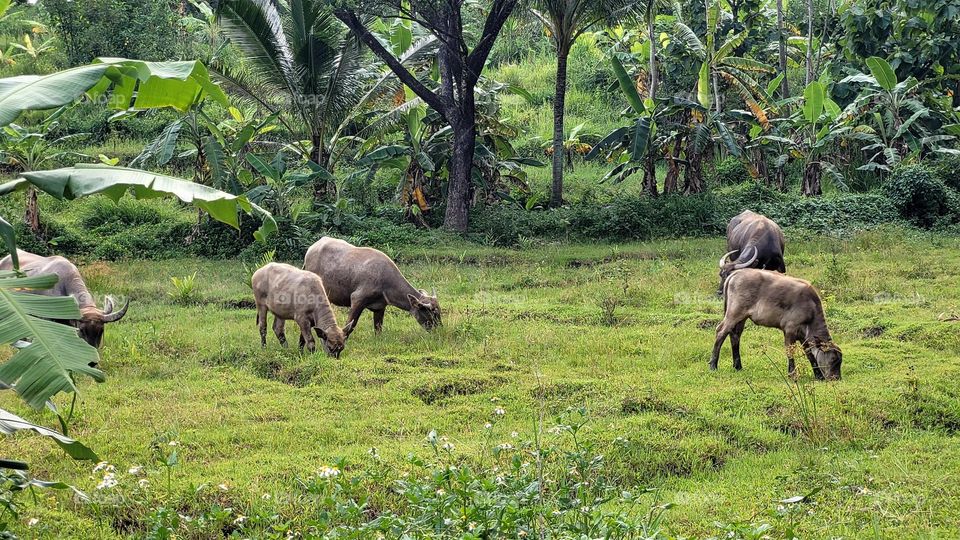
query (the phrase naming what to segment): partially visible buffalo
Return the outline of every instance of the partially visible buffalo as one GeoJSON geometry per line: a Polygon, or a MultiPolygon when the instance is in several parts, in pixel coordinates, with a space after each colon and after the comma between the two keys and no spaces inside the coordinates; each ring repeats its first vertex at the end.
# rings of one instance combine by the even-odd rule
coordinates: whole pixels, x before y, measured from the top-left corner
{"type": "Polygon", "coordinates": [[[720,284],[718,292],[722,292],[724,282],[731,272],[746,268],[771,269],[785,274],[786,270],[784,259],[785,241],[781,228],[772,220],[749,210],[745,210],[730,221],[727,228],[727,252],[720,260],[720,284]],[[734,259],[730,259],[734,254],[738,256],[734,259]]]}
{"type": "MultiPolygon", "coordinates": [[[[119,311],[114,312],[114,300],[108,296],[102,310],[97,307],[93,296],[87,288],[77,267],[64,257],[58,256],[45,257],[20,250],[18,252],[20,271],[29,276],[47,274],[56,274],[59,280],[53,288],[31,291],[37,294],[52,296],[70,296],[76,299],[82,317],[78,320],[56,321],[77,328],[81,338],[94,347],[100,348],[105,324],[118,321],[124,317],[129,305],[129,299],[119,311]]],[[[0,270],[13,270],[11,257],[9,255],[0,260],[0,270]]]]}
{"type": "Polygon", "coordinates": [[[716,370],[722,345],[728,334],[731,340],[734,369],[741,370],[740,340],[747,318],[760,326],[778,328],[783,331],[788,360],[788,373],[795,374],[793,343],[800,342],[817,379],[840,379],[841,374],[842,352],[833,342],[825,321],[825,317],[820,297],[815,289],[809,282],[780,274],[756,269],[744,269],[733,272],[725,282],[723,293],[724,301],[724,318],[718,326],[710,364],[712,370],[716,370]]]}
{"type": "Polygon", "coordinates": [[[410,313],[424,329],[429,330],[441,325],[441,308],[436,296],[414,288],[402,274],[396,264],[385,254],[375,249],[354,246],[342,240],[328,237],[323,237],[309,248],[305,256],[304,269],[321,276],[330,301],[335,305],[350,308],[347,324],[352,328],[365,309],[372,311],[375,332],[380,333],[386,307],[394,306],[410,313]]]}

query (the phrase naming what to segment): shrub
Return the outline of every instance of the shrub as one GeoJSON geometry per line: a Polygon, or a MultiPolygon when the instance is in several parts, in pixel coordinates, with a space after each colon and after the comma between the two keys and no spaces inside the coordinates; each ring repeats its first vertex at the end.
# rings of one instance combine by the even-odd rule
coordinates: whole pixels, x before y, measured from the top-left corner
{"type": "Polygon", "coordinates": [[[926,228],[930,228],[940,222],[954,210],[950,206],[948,199],[948,194],[950,190],[941,179],[936,176],[931,169],[923,165],[907,165],[895,169],[884,186],[884,191],[901,216],[915,225],[926,228]]]}
{"type": "Polygon", "coordinates": [[[728,157],[716,164],[714,172],[714,180],[715,184],[721,186],[741,184],[751,179],[750,175],[742,161],[736,158],[728,157]]]}

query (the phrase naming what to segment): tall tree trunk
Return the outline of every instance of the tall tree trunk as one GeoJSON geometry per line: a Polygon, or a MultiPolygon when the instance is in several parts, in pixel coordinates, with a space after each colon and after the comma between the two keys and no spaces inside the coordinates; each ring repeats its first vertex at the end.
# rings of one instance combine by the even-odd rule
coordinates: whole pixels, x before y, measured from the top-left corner
{"type": "Polygon", "coordinates": [[[779,65],[780,71],[783,75],[783,79],[781,85],[782,98],[786,99],[790,97],[789,86],[787,74],[786,36],[785,31],[783,5],[783,0],[777,0],[777,19],[779,55],[779,65]]]}
{"type": "Polygon", "coordinates": [[[821,168],[819,163],[815,161],[812,161],[806,165],[804,172],[802,188],[802,194],[806,196],[819,196],[822,194],[821,179],[821,168]]]}
{"type": "Polygon", "coordinates": [[[644,162],[644,172],[643,189],[645,193],[653,197],[658,196],[658,188],[656,176],[656,155],[653,150],[654,149],[648,147],[644,162]]]}
{"type": "Polygon", "coordinates": [[[39,210],[38,201],[38,194],[36,189],[31,187],[27,192],[24,220],[34,234],[39,234],[40,230],[39,210]]]}
{"type": "Polygon", "coordinates": [[[678,182],[680,174],[680,169],[679,162],[682,149],[683,141],[682,137],[678,137],[675,141],[672,151],[666,154],[667,167],[668,167],[664,183],[663,194],[673,193],[677,191],[678,182]]]}
{"type": "Polygon", "coordinates": [[[649,72],[650,79],[649,90],[649,94],[650,98],[656,98],[659,81],[657,59],[657,42],[655,32],[655,2],[650,0],[648,4],[647,17],[647,25],[650,47],[649,72]]]}
{"type": "Polygon", "coordinates": [[[563,179],[564,139],[565,96],[567,85],[567,69],[568,51],[562,45],[558,48],[556,81],[553,108],[554,125],[553,138],[552,171],[552,187],[550,201],[550,207],[556,208],[563,205],[563,179]]]}
{"type": "Polygon", "coordinates": [[[703,180],[703,172],[702,165],[704,154],[696,149],[695,137],[690,136],[687,141],[686,148],[687,166],[684,171],[684,194],[694,194],[703,192],[705,188],[703,180]]]}
{"type": "Polygon", "coordinates": [[[471,96],[470,100],[471,106],[462,108],[460,117],[452,128],[454,133],[448,184],[447,201],[443,224],[445,228],[459,232],[466,232],[468,227],[469,211],[471,192],[471,174],[475,148],[476,135],[475,114],[471,96]]]}
{"type": "Polygon", "coordinates": [[[805,57],[806,63],[806,85],[808,85],[814,80],[813,57],[813,17],[814,9],[813,0],[807,0],[806,8],[807,6],[807,44],[805,57]]]}

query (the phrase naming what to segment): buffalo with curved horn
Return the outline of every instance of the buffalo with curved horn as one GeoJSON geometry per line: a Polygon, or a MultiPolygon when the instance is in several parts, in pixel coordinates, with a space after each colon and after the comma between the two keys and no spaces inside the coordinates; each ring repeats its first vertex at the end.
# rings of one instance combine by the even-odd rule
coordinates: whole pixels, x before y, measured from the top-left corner
{"type": "MultiPolygon", "coordinates": [[[[92,346],[99,348],[101,344],[105,325],[118,321],[126,315],[129,305],[129,298],[119,311],[114,311],[115,303],[113,297],[107,296],[102,310],[97,307],[93,296],[87,288],[77,267],[64,257],[58,256],[44,257],[18,249],[18,256],[20,264],[20,271],[28,275],[56,274],[59,280],[54,287],[49,289],[32,291],[38,294],[50,296],[72,296],[77,302],[81,315],[81,319],[56,321],[77,328],[80,337],[92,346]]],[[[13,270],[11,257],[9,255],[0,260],[0,270],[13,270]]]]}
{"type": "Polygon", "coordinates": [[[732,272],[740,269],[753,268],[772,270],[785,274],[786,270],[784,259],[785,240],[781,229],[774,221],[762,215],[746,210],[732,219],[727,228],[727,253],[719,260],[720,278],[718,294],[722,292],[724,282],[732,272]],[[736,258],[731,258],[736,254],[736,258]]]}

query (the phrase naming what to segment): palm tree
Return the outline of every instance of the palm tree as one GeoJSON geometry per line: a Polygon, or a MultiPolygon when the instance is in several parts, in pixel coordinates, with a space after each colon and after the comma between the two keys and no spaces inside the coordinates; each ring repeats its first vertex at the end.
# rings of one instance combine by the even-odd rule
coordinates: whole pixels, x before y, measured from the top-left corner
{"type": "MultiPolygon", "coordinates": [[[[538,9],[531,9],[532,13],[546,26],[557,54],[557,68],[553,108],[554,120],[552,174],[552,185],[550,206],[555,207],[562,205],[563,180],[564,108],[567,85],[567,64],[570,51],[576,40],[586,31],[603,21],[613,21],[629,12],[636,1],[622,0],[537,0],[538,9]]],[[[655,91],[656,82],[655,53],[651,48],[651,92],[655,91]]],[[[651,7],[656,0],[647,0],[651,7]]]]}
{"type": "Polygon", "coordinates": [[[249,73],[228,72],[223,74],[249,97],[275,113],[280,108],[286,117],[306,130],[310,142],[309,159],[329,170],[335,165],[333,158],[340,126],[351,114],[365,96],[369,72],[364,62],[360,44],[333,15],[325,0],[220,0],[218,7],[219,20],[229,38],[244,53],[249,73]]]}

